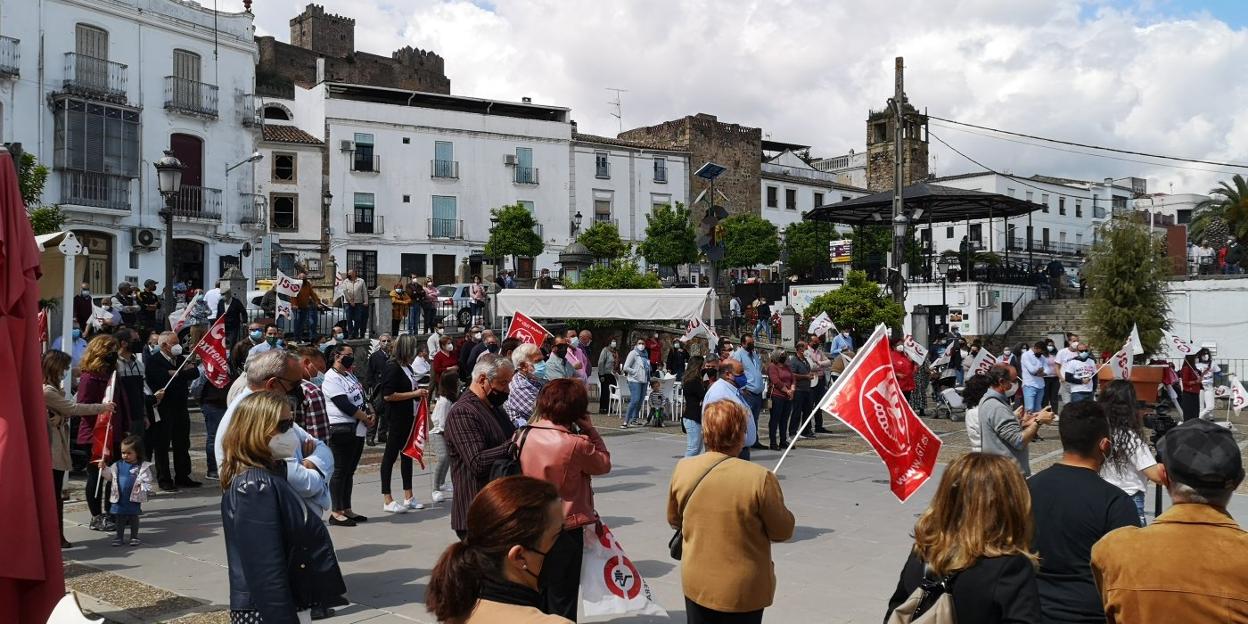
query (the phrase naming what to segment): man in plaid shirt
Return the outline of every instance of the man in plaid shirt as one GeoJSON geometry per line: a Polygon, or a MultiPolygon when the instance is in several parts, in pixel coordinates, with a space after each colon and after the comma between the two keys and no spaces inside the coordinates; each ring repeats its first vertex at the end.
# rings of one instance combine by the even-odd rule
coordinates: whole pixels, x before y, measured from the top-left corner
{"type": "Polygon", "coordinates": [[[323,374],[326,369],[324,355],[317,348],[310,346],[300,347],[298,352],[303,378],[301,382],[302,400],[297,402],[293,409],[293,420],[311,436],[322,441],[327,441],[329,434],[329,422],[324,395],[319,386],[310,379],[323,374]]]}

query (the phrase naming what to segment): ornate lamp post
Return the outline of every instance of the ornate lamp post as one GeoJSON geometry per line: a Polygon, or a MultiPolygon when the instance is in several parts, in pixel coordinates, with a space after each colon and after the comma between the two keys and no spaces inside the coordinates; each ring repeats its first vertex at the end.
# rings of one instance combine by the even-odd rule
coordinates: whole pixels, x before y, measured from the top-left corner
{"type": "Polygon", "coordinates": [[[164,296],[165,314],[171,313],[174,308],[173,279],[173,220],[174,216],[172,202],[174,197],[180,192],[183,170],[183,163],[169,150],[164,150],[163,157],[153,163],[157,173],[158,189],[164,201],[164,207],[159,213],[165,222],[165,236],[166,246],[164,254],[165,262],[164,296]]]}

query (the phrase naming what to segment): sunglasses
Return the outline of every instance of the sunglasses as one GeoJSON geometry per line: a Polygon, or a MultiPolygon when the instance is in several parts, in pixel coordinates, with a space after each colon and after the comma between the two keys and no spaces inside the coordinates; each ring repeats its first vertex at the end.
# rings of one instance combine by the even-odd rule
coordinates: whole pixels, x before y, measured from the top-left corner
{"type": "Polygon", "coordinates": [[[282,419],[278,421],[277,429],[278,433],[284,433],[290,431],[293,427],[295,423],[293,419],[282,419]]]}

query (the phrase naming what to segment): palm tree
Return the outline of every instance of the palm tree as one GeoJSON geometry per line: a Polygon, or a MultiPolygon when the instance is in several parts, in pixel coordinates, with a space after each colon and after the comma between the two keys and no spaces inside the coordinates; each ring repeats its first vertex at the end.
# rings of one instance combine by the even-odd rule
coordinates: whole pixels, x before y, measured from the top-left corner
{"type": "Polygon", "coordinates": [[[1232,177],[1231,182],[1223,181],[1208,193],[1212,197],[1198,204],[1193,211],[1194,216],[1189,226],[1189,237],[1196,242],[1202,241],[1219,245],[1224,242],[1227,234],[1242,242],[1248,241],[1248,181],[1241,175],[1237,174],[1232,177]]]}

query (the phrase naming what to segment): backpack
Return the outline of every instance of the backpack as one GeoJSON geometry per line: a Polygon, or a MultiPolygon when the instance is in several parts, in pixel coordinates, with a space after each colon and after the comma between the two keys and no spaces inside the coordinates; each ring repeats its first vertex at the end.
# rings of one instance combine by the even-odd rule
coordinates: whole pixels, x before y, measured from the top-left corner
{"type": "Polygon", "coordinates": [[[520,456],[526,439],[531,427],[527,425],[516,430],[511,439],[512,444],[506,457],[494,461],[490,468],[489,481],[493,481],[499,478],[522,475],[520,456]]]}
{"type": "Polygon", "coordinates": [[[957,574],[939,579],[933,578],[929,567],[924,565],[924,577],[918,588],[890,614],[886,624],[956,624],[956,612],[952,594],[952,584],[957,574]]]}

